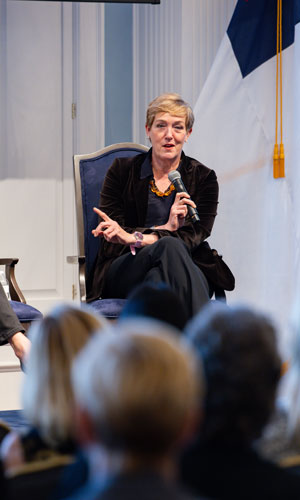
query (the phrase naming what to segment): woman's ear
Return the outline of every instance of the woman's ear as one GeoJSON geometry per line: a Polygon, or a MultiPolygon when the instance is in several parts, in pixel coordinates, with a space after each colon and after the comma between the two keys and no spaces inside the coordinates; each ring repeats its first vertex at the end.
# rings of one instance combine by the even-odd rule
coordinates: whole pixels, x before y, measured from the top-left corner
{"type": "Polygon", "coordinates": [[[150,129],[148,125],[146,124],[145,123],[145,128],[147,137],[151,143],[150,134],[149,136],[150,132],[150,129]]]}
{"type": "Polygon", "coordinates": [[[187,133],[186,136],[185,141],[186,143],[188,139],[192,132],[192,127],[187,133]]]}

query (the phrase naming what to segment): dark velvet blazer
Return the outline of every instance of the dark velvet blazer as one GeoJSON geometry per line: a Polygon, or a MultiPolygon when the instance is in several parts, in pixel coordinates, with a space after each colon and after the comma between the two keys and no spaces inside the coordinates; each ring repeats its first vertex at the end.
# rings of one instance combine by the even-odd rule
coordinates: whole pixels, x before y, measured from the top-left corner
{"type": "MultiPolygon", "coordinates": [[[[100,202],[100,209],[116,221],[127,231],[131,233],[137,231],[148,234],[154,232],[161,238],[167,235],[182,239],[189,250],[194,261],[205,274],[209,281],[214,282],[218,278],[215,267],[214,256],[209,246],[204,240],[210,235],[217,212],[218,196],[218,184],[215,172],[211,170],[196,160],[186,156],[182,153],[180,169],[182,180],[191,198],[196,203],[201,222],[193,224],[189,217],[186,218],[185,225],[176,231],[158,230],[154,231],[145,227],[149,188],[149,177],[141,178],[141,167],[147,156],[151,157],[152,149],[147,153],[140,154],[132,158],[119,158],[115,160],[109,169],[104,181],[100,202]]],[[[110,265],[114,259],[129,251],[129,246],[109,243],[102,239],[92,279],[92,293],[88,297],[88,301],[101,297],[105,283],[105,276],[110,265]]]]}

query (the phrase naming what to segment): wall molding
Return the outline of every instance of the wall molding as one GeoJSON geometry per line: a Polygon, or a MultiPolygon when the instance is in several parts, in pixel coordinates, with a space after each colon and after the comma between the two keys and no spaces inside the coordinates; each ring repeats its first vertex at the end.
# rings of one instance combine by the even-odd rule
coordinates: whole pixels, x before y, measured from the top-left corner
{"type": "Polygon", "coordinates": [[[18,362],[16,362],[5,361],[0,362],[0,373],[6,373],[17,372],[21,372],[20,363],[18,362]]]}

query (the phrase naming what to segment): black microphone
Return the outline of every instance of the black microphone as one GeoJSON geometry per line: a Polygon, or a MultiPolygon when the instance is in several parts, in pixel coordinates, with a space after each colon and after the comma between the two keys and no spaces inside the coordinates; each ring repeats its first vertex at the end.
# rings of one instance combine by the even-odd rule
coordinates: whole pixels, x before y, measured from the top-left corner
{"type": "MultiPolygon", "coordinates": [[[[169,172],[168,177],[169,179],[173,184],[177,192],[184,192],[188,193],[184,185],[180,174],[177,170],[172,170],[174,171],[169,172]]],[[[194,223],[201,220],[200,219],[197,209],[189,205],[187,205],[188,212],[191,218],[193,223],[194,223]]]]}

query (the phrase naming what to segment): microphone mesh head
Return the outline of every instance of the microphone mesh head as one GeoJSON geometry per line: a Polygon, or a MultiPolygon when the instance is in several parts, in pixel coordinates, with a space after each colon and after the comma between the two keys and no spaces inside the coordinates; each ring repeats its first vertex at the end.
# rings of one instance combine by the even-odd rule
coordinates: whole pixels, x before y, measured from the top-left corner
{"type": "Polygon", "coordinates": [[[172,170],[168,175],[168,179],[172,182],[176,180],[181,178],[181,177],[180,173],[176,170],[172,170]]]}

